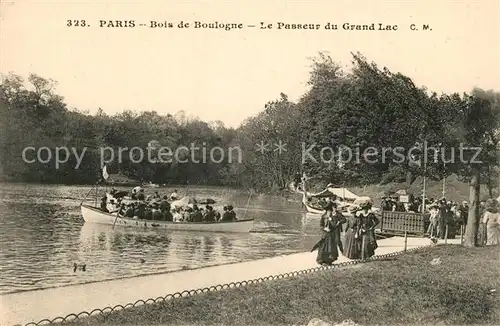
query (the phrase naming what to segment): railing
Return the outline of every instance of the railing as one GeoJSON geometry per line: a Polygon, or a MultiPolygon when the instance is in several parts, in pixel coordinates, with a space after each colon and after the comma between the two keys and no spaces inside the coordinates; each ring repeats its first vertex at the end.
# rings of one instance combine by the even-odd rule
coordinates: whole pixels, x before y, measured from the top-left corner
{"type": "Polygon", "coordinates": [[[417,235],[422,236],[426,233],[426,220],[428,219],[428,215],[423,214],[419,213],[403,212],[383,211],[380,223],[380,232],[404,233],[408,233],[417,235]]]}
{"type": "Polygon", "coordinates": [[[30,322],[24,326],[38,326],[77,320],[83,318],[94,316],[106,315],[112,312],[119,311],[129,308],[141,306],[145,304],[149,304],[163,302],[173,302],[174,299],[193,296],[198,294],[230,289],[260,283],[267,281],[276,280],[308,274],[320,271],[335,269],[363,263],[370,261],[385,259],[391,257],[399,256],[405,253],[422,249],[430,246],[422,246],[407,250],[406,248],[402,251],[382,255],[378,255],[362,260],[357,260],[345,262],[328,266],[320,266],[313,268],[260,278],[244,281],[233,282],[226,284],[212,286],[199,289],[186,290],[167,295],[163,297],[151,298],[145,300],[141,299],[133,303],[129,303],[125,305],[116,305],[113,307],[106,307],[102,309],[95,309],[89,312],[84,311],[77,314],[73,313],[63,317],[57,317],[51,320],[47,319],[40,320],[39,322],[30,322]]]}

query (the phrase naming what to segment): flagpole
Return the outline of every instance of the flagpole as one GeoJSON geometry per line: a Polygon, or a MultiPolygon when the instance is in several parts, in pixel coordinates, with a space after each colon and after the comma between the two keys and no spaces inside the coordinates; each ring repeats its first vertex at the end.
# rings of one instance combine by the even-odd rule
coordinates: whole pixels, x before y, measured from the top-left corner
{"type": "Polygon", "coordinates": [[[447,164],[443,163],[444,169],[443,177],[442,190],[442,197],[445,198],[446,188],[446,165],[447,164]]]}

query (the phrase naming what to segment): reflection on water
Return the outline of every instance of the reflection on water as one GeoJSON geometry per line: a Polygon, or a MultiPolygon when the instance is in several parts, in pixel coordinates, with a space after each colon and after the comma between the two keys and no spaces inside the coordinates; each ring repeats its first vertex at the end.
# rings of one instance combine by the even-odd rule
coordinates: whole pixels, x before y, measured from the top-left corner
{"type": "MultiPolygon", "coordinates": [[[[304,215],[298,203],[264,196],[256,196],[246,211],[248,194],[219,188],[188,189],[191,194],[197,193],[200,198],[211,197],[222,203],[232,203],[241,217],[246,212],[246,218],[255,218],[253,233],[243,234],[131,229],[84,223],[80,215],[79,204],[90,188],[74,186],[8,185],[2,184],[0,190],[0,293],[88,282],[195,268],[262,258],[308,250],[317,239],[319,233],[318,218],[304,215]],[[73,272],[73,263],[86,264],[86,271],[73,272]]],[[[167,189],[159,188],[160,192],[169,193],[167,189]]]]}

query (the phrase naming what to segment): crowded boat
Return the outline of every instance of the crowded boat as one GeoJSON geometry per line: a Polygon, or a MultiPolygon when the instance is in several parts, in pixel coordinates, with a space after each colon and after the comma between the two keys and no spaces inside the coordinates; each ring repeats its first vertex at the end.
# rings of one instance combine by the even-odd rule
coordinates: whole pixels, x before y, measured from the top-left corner
{"type": "Polygon", "coordinates": [[[146,196],[144,190],[141,186],[136,186],[130,192],[124,191],[118,191],[113,187],[111,191],[101,198],[100,209],[102,212],[107,213],[121,217],[143,220],[177,222],[226,222],[237,221],[238,219],[232,205],[225,205],[222,212],[217,211],[212,205],[216,203],[211,198],[200,202],[194,198],[181,197],[175,189],[171,195],[160,195],[159,191],[155,191],[154,194],[146,196]]]}

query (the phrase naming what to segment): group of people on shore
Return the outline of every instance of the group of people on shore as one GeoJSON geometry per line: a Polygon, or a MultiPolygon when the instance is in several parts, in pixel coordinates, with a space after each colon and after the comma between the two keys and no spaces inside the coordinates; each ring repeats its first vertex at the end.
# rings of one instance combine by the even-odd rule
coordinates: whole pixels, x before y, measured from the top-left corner
{"type": "Polygon", "coordinates": [[[165,195],[161,196],[157,190],[153,195],[144,196],[144,188],[139,186],[132,189],[129,194],[129,200],[124,200],[122,196],[117,195],[119,192],[114,188],[102,198],[100,207],[102,211],[124,217],[139,219],[162,221],[183,222],[217,222],[236,221],[237,217],[232,205],[224,206],[222,214],[214,209],[209,203],[204,208],[199,206],[196,202],[182,206],[176,206],[172,207],[171,202],[180,199],[176,189],[170,196],[165,195]]]}
{"type": "Polygon", "coordinates": [[[338,259],[340,254],[350,259],[365,259],[374,255],[378,246],[375,235],[375,227],[379,224],[379,220],[371,210],[372,206],[372,202],[367,200],[359,205],[353,205],[349,207],[349,216],[345,217],[341,212],[337,210],[337,204],[333,201],[329,201],[320,220],[320,226],[323,232],[323,236],[319,242],[313,247],[313,250],[318,249],[317,263],[323,265],[331,265],[338,259]]]}
{"type": "MultiPolygon", "coordinates": [[[[467,200],[460,202],[449,200],[443,198],[436,200],[433,198],[426,199],[424,212],[429,214],[429,219],[427,229],[427,233],[430,238],[435,238],[442,239],[449,238],[453,239],[460,233],[465,234],[470,206],[467,200]]],[[[478,245],[496,245],[500,243],[500,205],[499,198],[484,200],[479,203],[479,213],[477,240],[478,245]]],[[[384,211],[390,211],[411,212],[415,213],[422,212],[422,198],[413,198],[411,195],[408,203],[402,203],[396,193],[382,198],[381,209],[384,211]]]]}
{"type": "MultiPolygon", "coordinates": [[[[468,202],[464,201],[460,203],[443,198],[436,200],[430,198],[425,200],[425,207],[424,212],[430,215],[427,228],[427,234],[432,238],[436,237],[441,239],[445,238],[446,229],[448,226],[448,238],[454,238],[460,231],[465,232],[469,207],[468,202]]],[[[423,199],[419,197],[408,196],[408,202],[401,202],[397,194],[382,197],[381,207],[382,211],[394,211],[401,212],[418,213],[422,212],[423,199]]]]}

